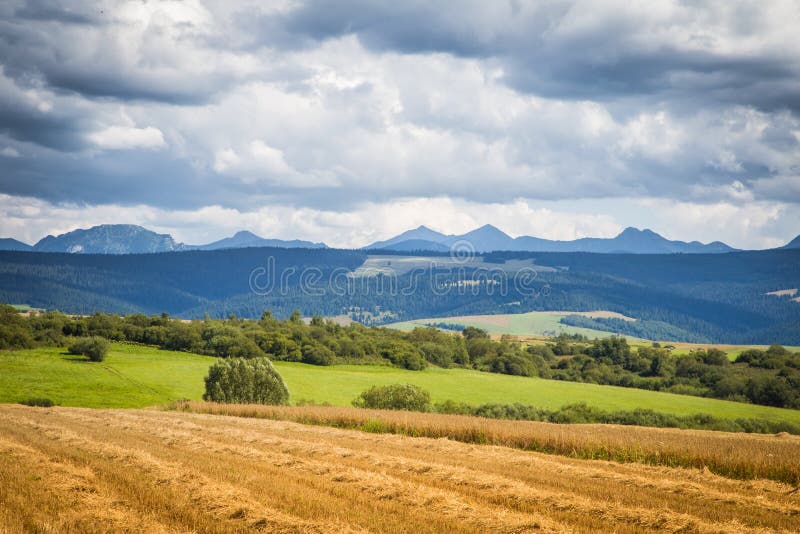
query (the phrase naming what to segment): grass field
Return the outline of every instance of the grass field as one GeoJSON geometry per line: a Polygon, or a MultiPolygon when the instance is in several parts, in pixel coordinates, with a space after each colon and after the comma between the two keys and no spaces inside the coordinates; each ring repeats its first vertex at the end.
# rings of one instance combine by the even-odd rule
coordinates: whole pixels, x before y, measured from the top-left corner
{"type": "MultiPolygon", "coordinates": [[[[468,444],[450,440],[371,433],[278,421],[186,413],[132,410],[41,409],[18,406],[0,406],[0,531],[5,532],[420,532],[738,532],[797,531],[800,506],[791,486],[768,480],[737,481],[702,470],[570,458],[497,446],[468,444]]],[[[721,446],[735,459],[746,449],[757,459],[775,451],[780,438],[763,437],[750,443],[751,436],[732,437],[721,446]]],[[[681,431],[696,446],[714,448],[695,433],[681,431]]],[[[618,439],[626,439],[630,428],[618,429],[618,439]]]]}
{"type": "MultiPolygon", "coordinates": [[[[505,334],[517,336],[543,337],[563,333],[584,335],[590,338],[603,337],[611,335],[610,333],[597,330],[565,325],[559,322],[562,317],[579,312],[527,312],[529,313],[488,315],[460,316],[441,318],[427,318],[389,324],[388,327],[395,328],[405,331],[412,330],[413,328],[435,323],[444,323],[476,327],[481,328],[492,334],[500,335],[505,334]]],[[[597,312],[604,316],[606,312],[597,312]]]]}
{"type": "Polygon", "coordinates": [[[31,397],[45,397],[65,406],[120,408],[152,406],[171,399],[188,398],[199,399],[203,391],[203,379],[214,358],[179,352],[165,351],[156,348],[114,343],[105,361],[101,363],[88,362],[85,357],[68,355],[64,349],[46,348],[17,351],[0,351],[0,402],[16,402],[31,397]]]}
{"type": "MultiPolygon", "coordinates": [[[[453,400],[472,404],[518,402],[550,409],[581,401],[605,410],[628,410],[640,407],[678,415],[705,413],[724,418],[756,418],[800,424],[800,411],[634,389],[494,374],[461,369],[430,368],[424,371],[409,371],[390,367],[349,365],[322,367],[297,363],[274,362],[288,386],[294,402],[305,400],[347,407],[357,395],[370,386],[394,383],[413,383],[430,391],[434,401],[453,400]]],[[[89,363],[82,358],[65,354],[63,349],[51,348],[0,352],[0,402],[18,402],[30,397],[46,397],[63,406],[80,406],[100,408],[128,408],[152,406],[183,398],[199,400],[203,392],[203,379],[214,358],[133,345],[114,344],[107,358],[103,363],[89,363]]]]}

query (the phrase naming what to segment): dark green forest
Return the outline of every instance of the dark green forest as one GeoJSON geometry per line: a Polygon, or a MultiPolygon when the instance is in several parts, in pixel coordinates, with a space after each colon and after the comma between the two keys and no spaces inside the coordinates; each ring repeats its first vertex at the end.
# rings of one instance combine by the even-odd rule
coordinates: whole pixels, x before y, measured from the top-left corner
{"type": "Polygon", "coordinates": [[[305,316],[348,316],[369,326],[424,317],[558,310],[572,311],[609,310],[637,318],[637,326],[597,320],[592,327],[649,338],[719,343],[800,344],[800,303],[785,297],[769,296],[767,292],[800,286],[800,250],[780,250],[718,254],[674,254],[670,255],[506,252],[479,256],[485,263],[448,270],[444,268],[362,277],[351,275],[368,257],[365,251],[253,248],[212,251],[197,251],[128,255],[79,255],[24,252],[0,252],[0,301],[80,314],[97,312],[157,314],[165,311],[175,317],[191,318],[235,316],[258,319],[263,309],[271,309],[277,318],[287,318],[296,308],[305,316]],[[492,279],[511,261],[535,261],[534,275],[518,285],[513,271],[501,271],[501,281],[492,279]],[[459,285],[464,279],[476,282],[468,286],[459,285]]]}
{"type": "Polygon", "coordinates": [[[668,347],[654,346],[632,348],[622,336],[590,340],[579,336],[562,335],[544,344],[527,344],[506,339],[492,340],[485,331],[469,326],[461,332],[446,332],[430,327],[405,332],[383,327],[369,327],[356,323],[346,326],[315,316],[307,324],[296,310],[285,320],[278,319],[269,312],[263,312],[259,320],[232,317],[224,320],[207,318],[190,321],[172,318],[166,313],[150,316],[135,314],[125,316],[98,314],[82,317],[71,317],[59,312],[51,312],[25,317],[9,306],[0,306],[0,349],[71,345],[75,340],[96,336],[114,341],[141,343],[166,349],[229,358],[267,358],[271,360],[294,361],[315,365],[352,364],[387,365],[413,370],[422,370],[429,366],[469,368],[487,372],[628,387],[710,397],[782,407],[800,408],[800,355],[775,344],[767,350],[747,350],[730,363],[725,353],[713,348],[694,351],[687,355],[674,355],[668,347]]]}

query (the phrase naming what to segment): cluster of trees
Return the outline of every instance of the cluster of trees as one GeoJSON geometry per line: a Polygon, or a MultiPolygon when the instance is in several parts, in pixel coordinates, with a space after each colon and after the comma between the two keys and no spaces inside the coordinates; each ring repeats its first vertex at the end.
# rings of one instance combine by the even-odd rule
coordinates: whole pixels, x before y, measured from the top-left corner
{"type": "Polygon", "coordinates": [[[469,368],[489,372],[630,387],[734,400],[774,406],[800,408],[800,356],[776,345],[764,351],[744,351],[735,362],[730,362],[725,353],[716,349],[698,350],[681,356],[660,345],[633,348],[621,337],[591,340],[578,336],[563,335],[542,344],[519,343],[508,337],[493,341],[484,330],[471,327],[464,328],[461,335],[432,328],[417,328],[409,332],[353,324],[346,326],[315,316],[306,324],[297,311],[281,321],[265,311],[258,321],[235,318],[186,321],[173,319],[166,314],[151,316],[136,314],[124,316],[97,314],[85,317],[70,317],[53,311],[25,319],[11,307],[0,307],[0,348],[24,348],[38,345],[63,346],[76,337],[98,336],[108,340],[140,343],[223,358],[264,358],[320,365],[347,363],[389,365],[420,371],[428,366],[469,368]]]}
{"type": "Polygon", "coordinates": [[[107,339],[97,336],[88,337],[78,338],[70,343],[68,347],[68,353],[75,355],[83,355],[88,357],[91,362],[103,362],[110,348],[110,344],[107,339]]]}
{"type": "Polygon", "coordinates": [[[429,410],[431,402],[431,397],[429,392],[413,384],[391,384],[383,386],[373,386],[363,392],[352,402],[353,406],[363,408],[417,411],[424,412],[429,410]]]}
{"type": "Polygon", "coordinates": [[[621,336],[590,341],[569,339],[563,336],[545,345],[528,347],[529,351],[537,352],[549,365],[549,377],[554,379],[630,387],[709,397],[781,407],[800,408],[800,353],[793,353],[779,345],[774,345],[763,351],[755,349],[744,351],[731,363],[726,353],[714,348],[693,350],[688,354],[673,354],[670,347],[662,347],[656,342],[652,346],[633,348],[621,336]]]}
{"type": "Polygon", "coordinates": [[[250,403],[280,405],[289,403],[289,392],[286,384],[267,358],[229,358],[219,360],[209,368],[209,372],[205,379],[205,392],[202,398],[207,401],[230,403],[250,403]]]}

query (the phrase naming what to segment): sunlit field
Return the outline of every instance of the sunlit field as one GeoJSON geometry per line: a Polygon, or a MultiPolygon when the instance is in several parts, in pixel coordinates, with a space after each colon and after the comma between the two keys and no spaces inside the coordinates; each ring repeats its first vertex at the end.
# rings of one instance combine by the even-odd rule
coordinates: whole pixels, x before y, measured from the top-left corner
{"type": "MultiPolygon", "coordinates": [[[[239,532],[249,530],[271,532],[444,532],[451,531],[640,532],[645,531],[738,532],[797,529],[800,507],[791,485],[767,479],[742,480],[716,475],[708,469],[658,466],[572,458],[499,446],[333,428],[282,421],[177,412],[62,408],[47,409],[0,405],[0,530],[7,532],[239,532]]],[[[732,462],[746,451],[765,461],[776,454],[798,454],[795,438],[720,435],[719,441],[709,441],[706,448],[725,447],[732,462]]],[[[579,433],[633,441],[647,436],[630,434],[631,428],[576,427],[579,433]]],[[[701,433],[667,430],[661,439],[671,448],[687,436],[687,448],[702,446],[701,433]]],[[[410,420],[428,416],[397,414],[410,420]]],[[[573,427],[563,427],[564,439],[573,427]]]]}
{"type": "MultiPolygon", "coordinates": [[[[352,365],[317,366],[291,362],[273,362],[289,387],[292,402],[328,403],[337,406],[348,406],[363,391],[371,386],[398,383],[411,383],[429,390],[434,402],[450,400],[472,404],[517,402],[551,410],[580,401],[604,410],[627,410],[643,408],[676,415],[708,414],[726,419],[751,418],[800,424],[800,411],[714,399],[627,388],[496,374],[463,369],[444,369],[431,367],[423,371],[412,371],[386,366],[352,365]]],[[[3,352],[0,356],[0,402],[16,403],[31,397],[45,397],[62,406],[105,408],[133,408],[155,406],[179,399],[201,400],[208,367],[216,360],[212,357],[162,350],[151,347],[115,343],[105,361],[99,364],[87,362],[85,358],[69,355],[61,348],[45,348],[3,352]]]]}

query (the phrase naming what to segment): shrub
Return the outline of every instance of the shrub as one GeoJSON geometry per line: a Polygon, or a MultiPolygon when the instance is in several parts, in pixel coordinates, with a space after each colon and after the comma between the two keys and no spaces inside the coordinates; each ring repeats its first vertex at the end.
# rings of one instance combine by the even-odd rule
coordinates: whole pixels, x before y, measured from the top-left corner
{"type": "Polygon", "coordinates": [[[0,349],[20,349],[31,348],[35,346],[33,338],[31,334],[30,323],[12,307],[8,305],[0,304],[0,349]]]}
{"type": "Polygon", "coordinates": [[[316,344],[314,345],[304,345],[302,348],[302,361],[305,363],[324,366],[331,365],[335,362],[335,355],[327,346],[316,344]]]}
{"type": "Polygon", "coordinates": [[[53,401],[48,398],[44,398],[32,397],[27,399],[20,402],[20,404],[28,406],[37,407],[51,407],[55,405],[53,401]]]}
{"type": "Polygon", "coordinates": [[[421,355],[413,350],[404,347],[394,351],[385,353],[385,357],[396,366],[410,370],[424,370],[427,366],[427,362],[421,355]]]}
{"type": "Polygon", "coordinates": [[[285,383],[280,375],[267,358],[228,358],[223,360],[219,360],[209,368],[209,372],[205,379],[205,393],[202,399],[215,402],[232,403],[287,404],[289,399],[289,393],[285,383]]]}
{"type": "Polygon", "coordinates": [[[68,353],[76,355],[83,355],[88,357],[90,361],[97,362],[103,362],[110,348],[110,343],[106,339],[95,336],[94,337],[80,338],[70,344],[68,348],[68,353]]]}
{"type": "Polygon", "coordinates": [[[355,407],[379,409],[418,411],[429,411],[431,400],[429,392],[417,386],[410,384],[392,384],[384,386],[373,386],[359,395],[352,403],[355,407]]]}

